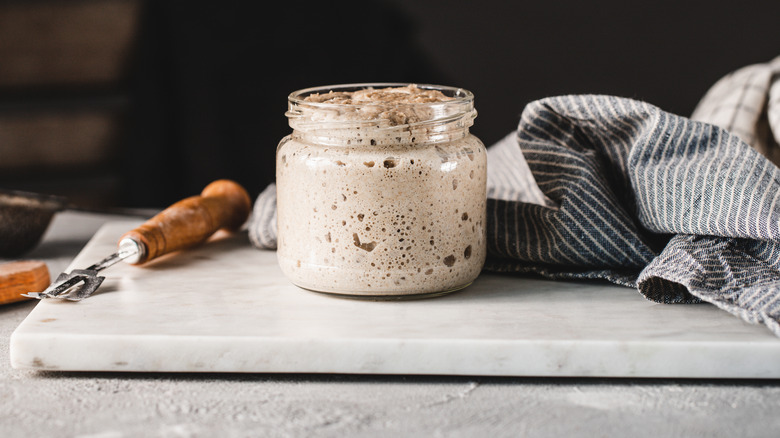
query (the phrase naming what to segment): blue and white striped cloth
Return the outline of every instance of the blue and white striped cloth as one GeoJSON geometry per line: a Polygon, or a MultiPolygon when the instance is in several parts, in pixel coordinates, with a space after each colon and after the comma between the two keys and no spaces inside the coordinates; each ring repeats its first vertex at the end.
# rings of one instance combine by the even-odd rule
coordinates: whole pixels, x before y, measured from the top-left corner
{"type": "Polygon", "coordinates": [[[667,303],[710,302],[752,323],[764,323],[780,337],[780,169],[733,134],[715,126],[670,114],[646,103],[609,96],[570,96],[545,99],[531,104],[525,109],[516,135],[490,148],[491,196],[488,201],[489,261],[486,269],[505,272],[533,272],[552,278],[600,278],[638,289],[647,299],[667,303]],[[524,158],[545,198],[532,203],[511,191],[518,184],[513,169],[521,167],[524,158]]]}
{"type": "MultiPolygon", "coordinates": [[[[714,125],[670,114],[644,102],[611,96],[583,95],[548,98],[531,103],[524,110],[517,131],[488,149],[488,259],[486,271],[535,273],[554,279],[602,279],[637,289],[650,300],[666,303],[709,302],[750,322],[762,323],[780,337],[780,169],[736,136],[714,125]]],[[[250,226],[250,240],[259,248],[275,248],[275,188],[272,184],[258,197],[250,226]]]]}

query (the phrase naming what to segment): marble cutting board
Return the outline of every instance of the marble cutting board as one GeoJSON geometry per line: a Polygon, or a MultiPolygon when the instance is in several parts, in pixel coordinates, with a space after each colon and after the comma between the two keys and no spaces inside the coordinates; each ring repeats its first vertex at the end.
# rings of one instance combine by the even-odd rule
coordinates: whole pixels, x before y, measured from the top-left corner
{"type": "MultiPolygon", "coordinates": [[[[289,284],[278,268],[274,252],[253,249],[244,234],[219,236],[199,248],[165,257],[143,267],[119,264],[102,272],[107,278],[95,295],[81,302],[46,300],[39,303],[11,336],[11,364],[18,369],[78,371],[323,373],[469,375],[737,378],[780,378],[780,340],[762,326],[753,326],[711,305],[666,305],[649,302],[633,289],[592,282],[567,282],[484,274],[468,289],[444,297],[406,302],[383,302],[342,299],[303,290],[289,284]]],[[[86,266],[113,252],[119,236],[138,222],[114,222],[103,227],[70,265],[72,269],[86,266]]]]}

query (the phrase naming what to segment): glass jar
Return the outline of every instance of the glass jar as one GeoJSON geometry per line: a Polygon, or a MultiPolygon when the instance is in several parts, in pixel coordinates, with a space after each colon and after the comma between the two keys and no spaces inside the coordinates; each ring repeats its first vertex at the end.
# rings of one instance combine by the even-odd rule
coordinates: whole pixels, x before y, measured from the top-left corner
{"type": "Polygon", "coordinates": [[[293,132],[281,140],[276,153],[278,260],[284,274],[295,284],[305,289],[354,297],[389,299],[436,296],[466,287],[479,275],[486,257],[486,151],[483,143],[468,131],[476,116],[473,93],[463,89],[443,86],[398,84],[350,84],[299,90],[289,95],[287,116],[293,132]],[[406,100],[387,96],[391,89],[405,94],[441,92],[446,100],[432,101],[412,96],[406,100]],[[369,97],[358,102],[348,97],[360,90],[369,97]]]}

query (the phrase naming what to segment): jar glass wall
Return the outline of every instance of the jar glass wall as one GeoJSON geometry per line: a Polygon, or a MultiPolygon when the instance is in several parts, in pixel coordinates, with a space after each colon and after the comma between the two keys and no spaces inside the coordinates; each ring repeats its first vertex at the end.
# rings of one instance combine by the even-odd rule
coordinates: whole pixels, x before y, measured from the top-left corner
{"type": "Polygon", "coordinates": [[[287,116],[293,131],[279,143],[276,156],[278,248],[278,259],[283,272],[294,284],[310,290],[359,297],[384,298],[406,298],[442,294],[468,286],[479,275],[485,259],[486,154],[483,143],[468,131],[475,117],[472,92],[451,87],[399,84],[352,84],[301,90],[289,95],[287,116]]]}

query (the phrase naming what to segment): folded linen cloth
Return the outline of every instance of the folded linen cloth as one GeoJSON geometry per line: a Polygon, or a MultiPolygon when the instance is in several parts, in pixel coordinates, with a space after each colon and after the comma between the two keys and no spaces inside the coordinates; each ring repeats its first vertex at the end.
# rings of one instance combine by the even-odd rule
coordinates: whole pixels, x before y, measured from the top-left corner
{"type": "Polygon", "coordinates": [[[780,91],[780,56],[769,62],[746,66],[727,75],[715,83],[699,102],[692,115],[692,119],[711,123],[721,127],[738,136],[768,158],[776,165],[780,165],[780,91]]]}
{"type": "MultiPolygon", "coordinates": [[[[586,95],[553,97],[533,102],[524,109],[517,131],[488,149],[488,271],[534,273],[556,279],[602,279],[637,289],[650,300],[667,303],[710,302],[752,323],[763,323],[780,337],[780,170],[738,137],[716,126],[667,113],[644,102],[611,96],[586,95]]],[[[275,189],[272,184],[258,197],[250,225],[250,239],[258,248],[275,248],[275,189]]]]}

